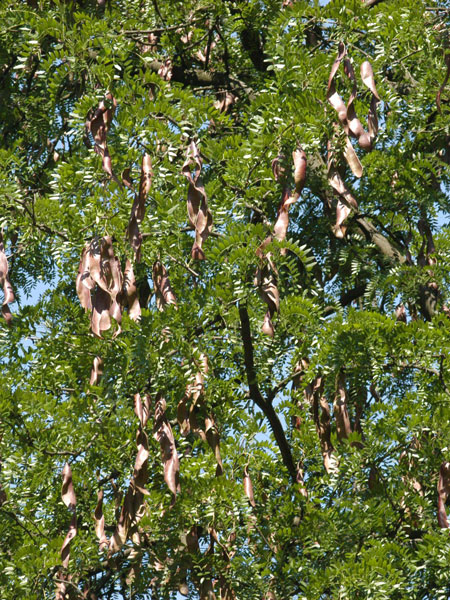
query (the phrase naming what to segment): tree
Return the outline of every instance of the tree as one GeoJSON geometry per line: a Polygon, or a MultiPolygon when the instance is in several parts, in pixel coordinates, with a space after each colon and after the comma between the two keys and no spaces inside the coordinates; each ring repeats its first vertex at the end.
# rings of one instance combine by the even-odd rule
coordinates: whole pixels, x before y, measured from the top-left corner
{"type": "Polygon", "coordinates": [[[169,3],[156,0],[29,1],[1,4],[1,212],[0,282],[4,290],[1,327],[0,462],[0,594],[2,598],[174,598],[231,599],[446,598],[450,595],[448,518],[445,505],[450,492],[450,407],[449,344],[450,236],[446,215],[450,207],[449,2],[432,0],[333,0],[325,6],[316,1],[196,0],[169,3]]]}

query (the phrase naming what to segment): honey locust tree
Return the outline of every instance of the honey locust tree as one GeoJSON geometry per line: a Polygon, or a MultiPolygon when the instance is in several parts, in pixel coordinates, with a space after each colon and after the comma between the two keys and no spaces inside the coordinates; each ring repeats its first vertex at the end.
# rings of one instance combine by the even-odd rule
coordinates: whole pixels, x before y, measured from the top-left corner
{"type": "Polygon", "coordinates": [[[31,0],[0,4],[0,145],[1,207],[0,281],[4,292],[0,330],[0,595],[2,599],[216,598],[221,600],[387,598],[446,599],[450,593],[448,520],[445,505],[450,492],[449,264],[450,95],[449,2],[432,0],[335,0],[330,2],[266,0],[148,0],[66,1],[31,0]]]}

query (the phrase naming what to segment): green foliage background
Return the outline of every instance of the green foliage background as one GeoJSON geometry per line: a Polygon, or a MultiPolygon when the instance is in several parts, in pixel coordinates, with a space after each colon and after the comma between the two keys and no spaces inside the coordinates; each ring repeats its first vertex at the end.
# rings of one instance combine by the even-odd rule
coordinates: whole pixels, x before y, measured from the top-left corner
{"type": "MultiPolygon", "coordinates": [[[[77,500],[78,533],[71,545],[69,598],[176,598],[186,568],[190,599],[199,597],[199,579],[214,579],[216,597],[226,600],[288,599],[448,599],[450,534],[437,526],[437,485],[440,463],[450,460],[450,324],[444,309],[449,296],[450,236],[448,225],[450,162],[450,91],[444,88],[439,113],[435,97],[445,77],[450,3],[436,0],[384,0],[369,8],[362,0],[298,1],[283,7],[281,0],[158,0],[60,1],[0,2],[0,218],[16,301],[11,328],[0,322],[0,482],[6,496],[0,507],[0,597],[5,600],[53,598],[61,561],[59,552],[71,518],[61,499],[61,470],[70,461],[77,500]],[[151,268],[158,258],[165,264],[179,305],[158,312],[152,294],[137,324],[124,315],[120,336],[94,339],[74,287],[81,249],[92,237],[110,235],[122,263],[133,255],[125,234],[134,195],[108,178],[85,133],[86,115],[111,91],[119,104],[107,139],[116,175],[129,166],[137,183],[144,151],[152,156],[154,175],[143,224],[143,261],[134,267],[142,297],[152,288],[151,268]],[[335,133],[336,114],[326,99],[327,80],[341,40],[345,43],[357,74],[362,60],[371,60],[381,101],[379,108],[380,131],[372,153],[359,153],[365,172],[358,182],[348,168],[344,178],[359,202],[359,213],[350,215],[345,239],[333,237],[334,212],[323,211],[333,192],[326,178],[326,145],[335,133]],[[148,425],[150,454],[145,516],[141,519],[140,576],[127,583],[130,563],[126,548],[109,560],[98,549],[93,517],[100,479],[104,481],[107,536],[113,533],[117,518],[112,482],[125,493],[132,474],[138,421],[133,412],[134,393],[164,394],[180,457],[181,491],[174,506],[164,480],[159,446],[148,425]],[[278,270],[281,305],[273,339],[260,332],[266,307],[253,284],[258,248],[272,230],[282,192],[271,171],[271,161],[282,152],[292,180],[290,155],[299,143],[308,157],[306,188],[291,210],[288,238],[269,247],[278,270]],[[320,372],[330,406],[340,371],[345,370],[350,418],[363,396],[362,433],[338,441],[334,417],[331,438],[340,465],[329,475],[323,466],[319,440],[304,389],[320,372]],[[191,261],[186,209],[187,181],[180,171],[190,139],[196,139],[204,160],[203,177],[215,231],[205,244],[206,261],[191,261]],[[215,415],[225,474],[215,477],[216,462],[209,446],[192,434],[182,438],[176,420],[177,405],[205,353],[211,366],[205,380],[205,409],[215,415]],[[295,465],[302,466],[308,499],[301,494],[272,430],[276,418],[295,465]],[[246,368],[240,309],[249,314],[257,382],[246,368]],[[424,243],[418,220],[430,222],[436,247],[436,265],[420,266],[424,243]],[[368,220],[401,259],[390,258],[360,224],[368,220]],[[89,386],[90,367],[97,353],[104,358],[104,374],[97,386],[89,386]],[[243,471],[248,463],[257,506],[251,508],[243,491],[243,471]],[[186,532],[197,526],[201,552],[192,557],[186,548],[186,532]],[[225,89],[237,96],[230,112],[222,112],[213,104],[225,89]],[[162,60],[173,61],[173,80],[165,81],[157,74],[162,60]],[[291,384],[300,358],[310,361],[299,386],[291,384]],[[424,305],[424,293],[432,283],[440,291],[432,306],[424,305]],[[407,307],[408,323],[396,322],[395,309],[400,302],[407,307]],[[195,54],[214,39],[207,65],[195,54]],[[148,48],[147,32],[157,30],[158,48],[148,48]],[[42,281],[47,289],[34,303],[33,288],[42,281]],[[207,553],[212,528],[220,541],[207,553]],[[220,592],[220,575],[233,591],[220,592]],[[266,404],[258,406],[254,385],[266,404]],[[189,44],[180,39],[191,30],[189,44]]],[[[365,125],[370,98],[360,85],[356,110],[365,125]]],[[[340,71],[337,87],[347,99],[351,86],[340,71]]],[[[334,141],[339,164],[344,168],[342,136],[334,141]]]]}

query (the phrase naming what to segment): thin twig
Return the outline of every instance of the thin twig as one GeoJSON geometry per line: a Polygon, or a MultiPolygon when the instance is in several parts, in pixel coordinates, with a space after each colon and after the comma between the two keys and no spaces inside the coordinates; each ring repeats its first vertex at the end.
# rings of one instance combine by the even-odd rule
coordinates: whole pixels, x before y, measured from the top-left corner
{"type": "Polygon", "coordinates": [[[8,511],[3,508],[0,508],[1,513],[2,512],[17,522],[18,525],[30,536],[32,540],[36,542],[36,538],[35,537],[23,524],[18,518],[12,511],[8,511]]]}
{"type": "Polygon", "coordinates": [[[79,589],[77,585],[68,579],[61,579],[58,577],[54,577],[54,581],[58,583],[62,583],[70,585],[72,588],[76,590],[77,594],[77,596],[83,599],[85,598],[85,596],[79,589]]]}
{"type": "Polygon", "coordinates": [[[65,241],[70,241],[68,237],[63,233],[52,229],[46,225],[37,223],[35,216],[34,209],[34,203],[32,204],[33,208],[31,211],[26,202],[18,199],[19,198],[14,198],[8,195],[8,199],[13,202],[16,202],[22,206],[30,217],[32,221],[32,225],[41,231],[59,237],[65,241]]]}
{"type": "Polygon", "coordinates": [[[268,402],[273,402],[273,401],[277,394],[281,391],[294,379],[299,375],[299,371],[295,371],[283,379],[268,393],[267,398],[268,402]]]}
{"type": "Polygon", "coordinates": [[[171,254],[167,254],[170,259],[172,260],[176,263],[183,267],[190,273],[194,276],[198,278],[201,276],[197,273],[185,263],[184,262],[179,260],[175,257],[174,258],[171,254]]]}
{"type": "Polygon", "coordinates": [[[424,49],[422,48],[420,48],[416,50],[411,52],[408,54],[391,63],[390,66],[391,67],[395,65],[399,64],[403,61],[412,56],[423,51],[424,49]]]}
{"type": "Polygon", "coordinates": [[[266,157],[266,153],[269,148],[272,147],[275,140],[279,140],[284,133],[286,133],[290,128],[294,126],[294,122],[293,121],[284,128],[278,134],[275,138],[262,149],[260,153],[260,157],[253,165],[250,169],[247,176],[246,182],[244,186],[245,189],[249,187],[249,183],[251,175],[255,169],[266,157]]]}
{"type": "Polygon", "coordinates": [[[153,5],[155,10],[164,26],[166,27],[165,24],[165,20],[162,15],[159,8],[157,1],[158,0],[152,0],[153,5]]]}
{"type": "Polygon", "coordinates": [[[176,30],[190,27],[194,25],[200,21],[195,21],[189,22],[189,21],[184,23],[176,25],[166,27],[162,27],[144,30],[125,30],[120,33],[120,35],[139,35],[158,34],[163,33],[167,31],[172,31],[176,30]]]}

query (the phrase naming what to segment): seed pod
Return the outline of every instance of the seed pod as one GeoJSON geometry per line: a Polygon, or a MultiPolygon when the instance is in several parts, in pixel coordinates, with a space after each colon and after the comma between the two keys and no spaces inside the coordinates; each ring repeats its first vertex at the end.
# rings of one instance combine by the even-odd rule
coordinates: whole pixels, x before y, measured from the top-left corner
{"type": "MultiPolygon", "coordinates": [[[[72,514],[72,518],[69,527],[68,531],[62,545],[60,554],[61,555],[63,569],[67,570],[70,558],[70,543],[77,533],[76,498],[74,490],[70,465],[66,463],[62,471],[63,481],[61,495],[63,502],[72,514]]],[[[66,596],[66,592],[67,586],[65,581],[69,581],[70,577],[63,572],[59,572],[56,593],[56,600],[64,600],[66,596]]]]}
{"type": "Polygon", "coordinates": [[[134,398],[134,410],[139,419],[139,427],[136,438],[137,450],[133,474],[121,509],[117,525],[109,544],[108,557],[109,557],[120,549],[126,541],[131,527],[135,527],[143,515],[143,508],[144,496],[146,492],[145,487],[148,476],[148,459],[149,455],[148,444],[148,437],[144,429],[149,415],[150,405],[150,399],[147,394],[142,401],[140,394],[136,394],[134,398]]]}
{"type": "MultiPolygon", "coordinates": [[[[306,178],[306,155],[301,148],[297,148],[292,154],[294,166],[294,174],[295,190],[291,193],[287,185],[284,183],[281,202],[278,209],[278,213],[276,222],[274,226],[274,235],[277,240],[281,241],[286,239],[287,231],[289,223],[289,207],[296,202],[299,198],[304,186],[306,178]]],[[[277,181],[284,179],[284,169],[281,165],[280,160],[281,156],[272,161],[272,168],[274,176],[277,181]]],[[[285,254],[286,250],[282,248],[281,253],[285,254]]]]}
{"type": "Polygon", "coordinates": [[[132,265],[129,259],[127,259],[124,272],[123,283],[123,288],[124,296],[126,299],[128,307],[128,313],[131,319],[135,321],[139,320],[141,316],[141,309],[138,297],[136,282],[132,265]]]}
{"type": "Polygon", "coordinates": [[[205,260],[205,255],[202,246],[210,234],[212,229],[213,222],[211,213],[208,207],[206,193],[200,177],[202,162],[196,143],[192,141],[187,152],[187,156],[182,168],[182,172],[187,178],[189,183],[187,201],[187,209],[189,222],[191,226],[195,231],[195,240],[191,250],[191,257],[195,260],[205,260]],[[194,164],[194,176],[191,172],[192,163],[194,164]]]}
{"type": "Polygon", "coordinates": [[[177,494],[180,489],[179,478],[179,461],[174,438],[171,427],[165,414],[166,408],[166,400],[159,394],[156,400],[153,433],[154,438],[159,442],[161,449],[162,460],[164,468],[164,478],[166,483],[173,495],[173,503],[177,494]]]}
{"type": "Polygon", "coordinates": [[[4,250],[3,237],[2,232],[0,232],[0,284],[3,288],[4,296],[2,306],[2,314],[7,324],[10,325],[12,321],[12,316],[8,305],[15,300],[14,292],[10,282],[8,274],[9,270],[7,258],[4,250]]]}
{"type": "Polygon", "coordinates": [[[439,476],[437,487],[438,495],[438,515],[437,513],[439,527],[448,529],[449,525],[448,518],[445,506],[447,500],[450,494],[450,462],[443,462],[440,467],[439,476]]]}
{"type": "Polygon", "coordinates": [[[337,377],[336,390],[334,401],[334,416],[336,420],[337,432],[338,439],[341,441],[349,437],[351,430],[350,419],[348,414],[347,399],[347,393],[345,387],[345,379],[343,374],[341,371],[337,377]]]}
{"type": "Polygon", "coordinates": [[[249,502],[252,507],[256,507],[256,504],[254,499],[254,495],[252,482],[249,473],[248,469],[248,465],[245,465],[244,470],[244,477],[243,482],[245,495],[247,496],[249,502]]]}
{"type": "Polygon", "coordinates": [[[167,272],[167,271],[160,261],[156,261],[153,266],[152,274],[156,295],[156,303],[157,307],[160,311],[164,310],[165,306],[172,304],[177,308],[177,303],[176,298],[171,287],[167,272]]]}
{"type": "Polygon", "coordinates": [[[348,138],[349,135],[355,138],[361,148],[368,151],[372,149],[373,142],[378,132],[377,105],[380,99],[375,84],[373,70],[369,62],[365,60],[361,65],[361,76],[363,83],[373,92],[368,114],[368,132],[366,132],[356,114],[354,102],[357,96],[357,86],[355,74],[351,63],[347,56],[345,45],[340,42],[338,50],[338,56],[334,62],[330,73],[327,90],[327,99],[336,111],[347,137],[345,156],[354,174],[358,177],[362,177],[362,166],[348,138]],[[335,78],[336,74],[342,61],[344,61],[344,72],[353,84],[347,106],[336,91],[335,78]]]}

